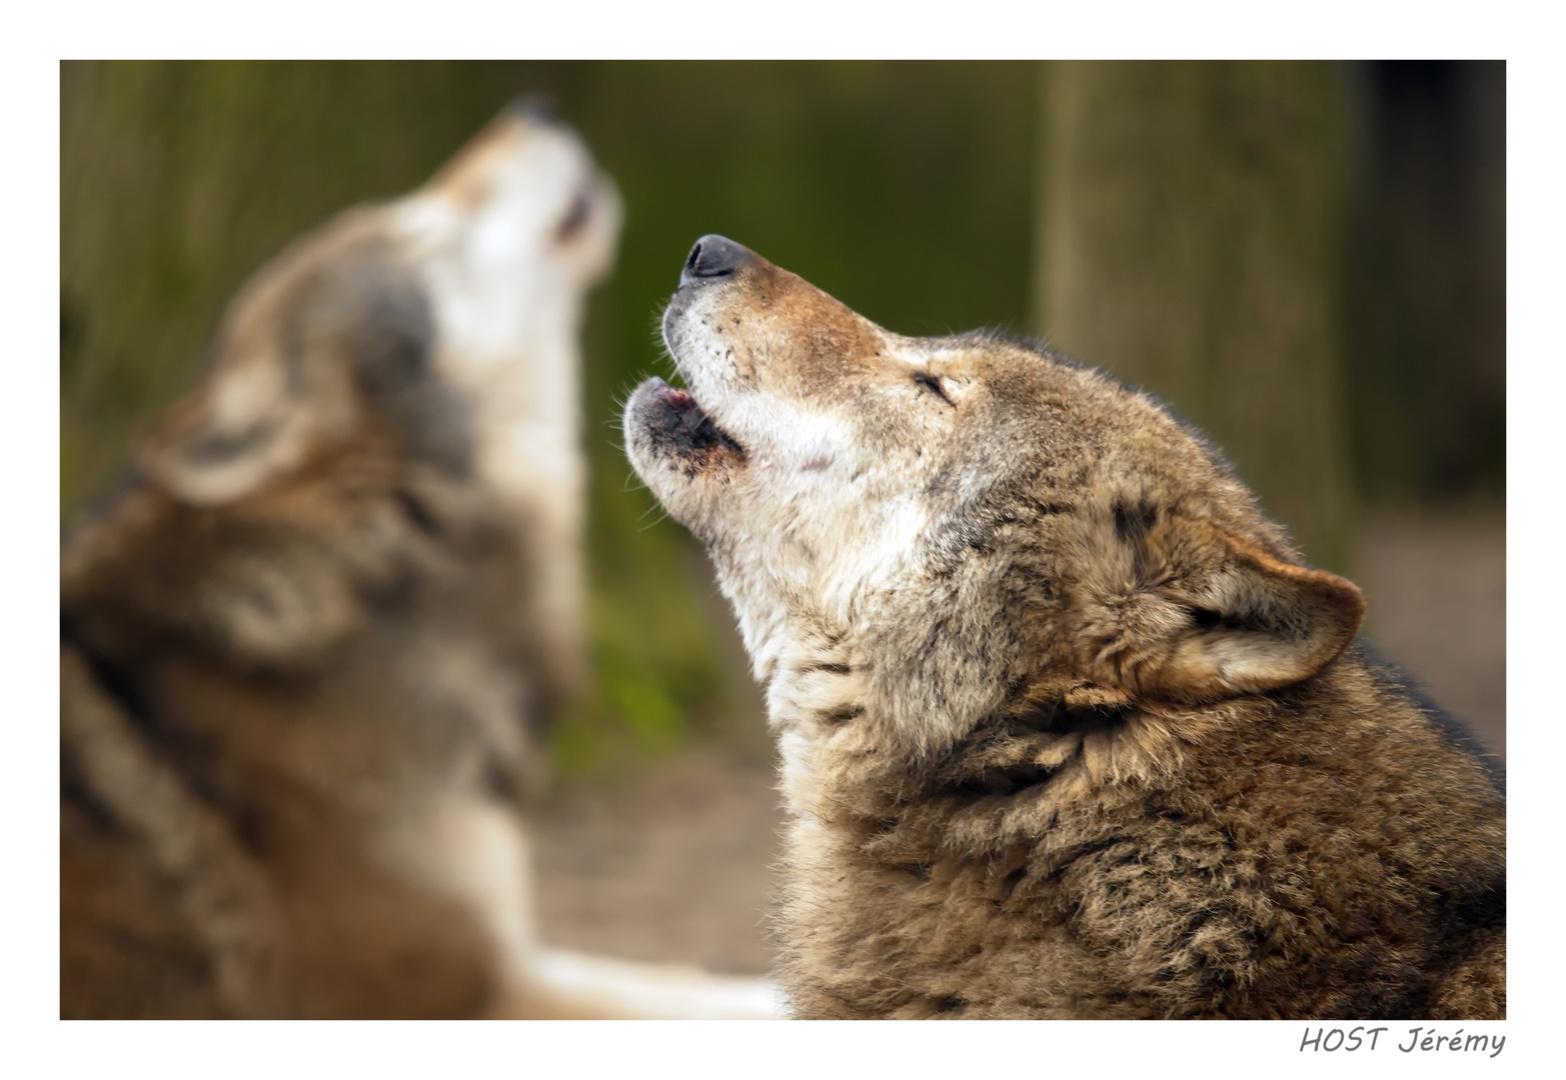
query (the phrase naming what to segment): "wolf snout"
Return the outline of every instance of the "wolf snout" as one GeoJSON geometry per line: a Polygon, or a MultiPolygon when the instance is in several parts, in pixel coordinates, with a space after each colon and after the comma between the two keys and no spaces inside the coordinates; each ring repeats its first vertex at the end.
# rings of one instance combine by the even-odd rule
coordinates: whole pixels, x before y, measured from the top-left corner
{"type": "Polygon", "coordinates": [[[731,276],[753,255],[748,249],[720,235],[710,234],[699,239],[692,248],[685,262],[680,278],[680,285],[684,286],[701,280],[731,276]]]}

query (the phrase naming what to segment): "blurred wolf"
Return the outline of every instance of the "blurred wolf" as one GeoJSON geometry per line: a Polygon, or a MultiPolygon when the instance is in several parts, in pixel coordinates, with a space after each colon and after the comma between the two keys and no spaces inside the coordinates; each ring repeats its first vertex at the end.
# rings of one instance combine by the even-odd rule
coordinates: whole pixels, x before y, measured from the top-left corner
{"type": "Polygon", "coordinates": [[[581,675],[579,555],[585,465],[578,445],[578,337],[586,291],[610,269],[620,221],[619,195],[576,137],[533,106],[510,108],[423,188],[392,203],[349,211],[284,251],[241,292],[225,315],[203,385],[153,430],[128,486],[75,529],[62,554],[62,1015],[69,1017],[449,1017],[483,1015],[702,1015],[733,1009],[752,1016],[756,986],[549,952],[535,944],[524,811],[539,779],[535,727],[581,675]]]}
{"type": "Polygon", "coordinates": [[[627,403],[624,434],[633,465],[665,507],[705,542],[732,602],[781,747],[788,810],[782,977],[794,1016],[812,1018],[1496,1018],[1504,1016],[1504,801],[1497,775],[1353,645],[1364,601],[1349,581],[1306,566],[1216,454],[1146,398],[1046,351],[980,334],[919,340],[888,333],[802,280],[722,237],[704,237],[691,253],[662,326],[687,391],[650,379],[627,403]]]}

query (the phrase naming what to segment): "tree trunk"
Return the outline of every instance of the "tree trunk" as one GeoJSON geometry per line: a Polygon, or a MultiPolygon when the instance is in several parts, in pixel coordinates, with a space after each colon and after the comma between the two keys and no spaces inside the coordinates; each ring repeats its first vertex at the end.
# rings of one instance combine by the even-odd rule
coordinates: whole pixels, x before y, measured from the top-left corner
{"type": "Polygon", "coordinates": [[[1157,395],[1216,442],[1260,499],[1265,512],[1289,528],[1311,563],[1346,572],[1351,564],[1351,501],[1341,380],[1341,257],[1350,146],[1346,82],[1337,66],[1317,63],[1071,63],[1046,64],[1042,73],[1034,326],[1053,344],[1157,395]]]}

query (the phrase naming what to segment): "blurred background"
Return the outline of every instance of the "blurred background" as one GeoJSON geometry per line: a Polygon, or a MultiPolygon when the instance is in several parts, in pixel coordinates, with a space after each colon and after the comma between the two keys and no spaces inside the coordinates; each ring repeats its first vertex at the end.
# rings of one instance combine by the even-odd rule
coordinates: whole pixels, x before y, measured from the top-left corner
{"type": "Polygon", "coordinates": [[[646,373],[670,373],[655,328],[690,243],[711,231],[739,240],[898,333],[935,334],[986,326],[1039,337],[1150,390],[1211,436],[1314,563],[1348,575],[1367,591],[1369,638],[1504,758],[1505,65],[1500,62],[1303,63],[64,62],[61,72],[61,519],[115,477],[143,425],[193,383],[226,299],[269,255],[340,209],[414,188],[517,92],[545,92],[618,182],[628,211],[616,272],[594,298],[586,331],[585,446],[591,465],[589,552],[593,686],[555,726],[557,790],[540,842],[544,931],[562,944],[742,972],[765,969],[766,870],[777,820],[762,716],[729,615],[700,551],[635,482],[618,446],[618,404],[646,373]]]}

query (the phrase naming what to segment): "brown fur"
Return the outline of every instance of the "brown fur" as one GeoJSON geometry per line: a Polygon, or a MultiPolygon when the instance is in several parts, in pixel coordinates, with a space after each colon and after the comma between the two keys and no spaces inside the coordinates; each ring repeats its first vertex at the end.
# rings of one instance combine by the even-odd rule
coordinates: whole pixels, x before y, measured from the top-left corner
{"type": "Polygon", "coordinates": [[[1357,588],[1306,566],[1216,454],[1146,398],[1048,351],[983,335],[914,340],[886,332],[800,279],[721,238],[706,237],[693,252],[665,319],[665,338],[690,392],[647,382],[626,407],[626,446],[639,473],[668,509],[705,541],[739,617],[784,755],[788,887],[779,918],[783,980],[795,1016],[810,1018],[1495,1018],[1504,1016],[1504,798],[1487,767],[1352,642],[1364,610],[1357,588]]]}
{"type": "MultiPolygon", "coordinates": [[[[61,1015],[68,1017],[450,1017],[479,1015],[530,994],[527,853],[522,815],[539,771],[533,736],[581,667],[575,620],[575,336],[584,291],[607,269],[619,217],[615,193],[570,133],[515,111],[501,118],[442,176],[404,201],[349,212],[279,255],[231,305],[203,385],[154,429],[125,488],[76,527],[62,554],[61,1015]],[[478,354],[440,292],[507,284],[505,267],[465,263],[464,229],[487,214],[493,229],[515,228],[514,259],[534,259],[548,293],[503,343],[510,352],[478,354]],[[529,416],[494,413],[473,372],[561,393],[562,409],[538,419],[561,457],[494,469],[493,432],[531,432],[529,416]],[[520,197],[505,185],[519,171],[532,178],[520,197]]],[[[515,1008],[558,1012],[546,999],[515,1008]]],[[[530,300],[519,289],[498,311],[530,300]]]]}

